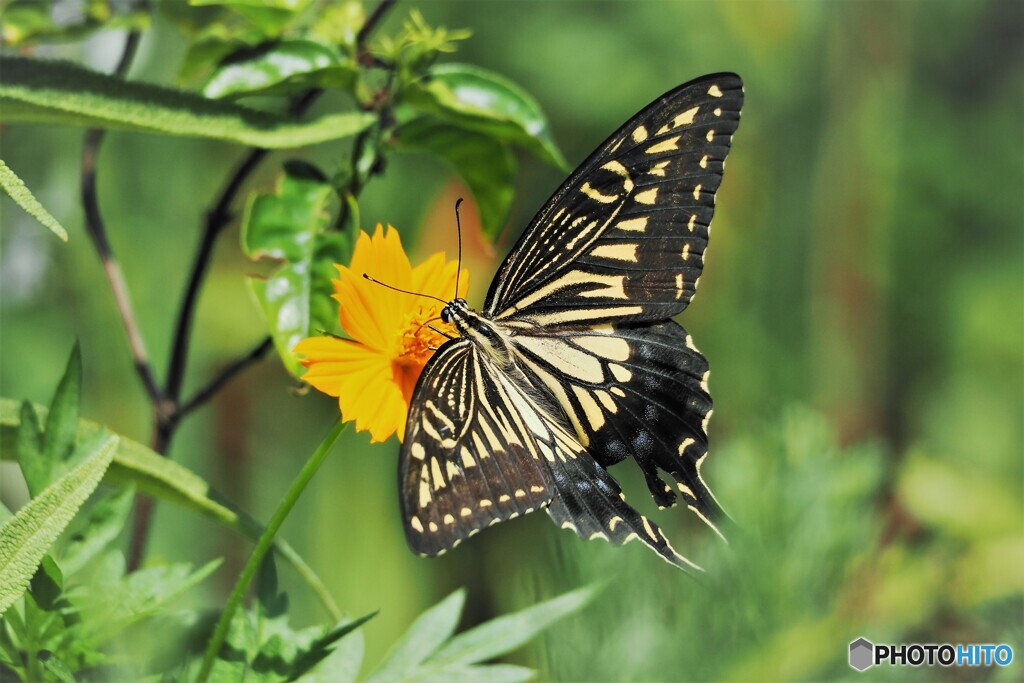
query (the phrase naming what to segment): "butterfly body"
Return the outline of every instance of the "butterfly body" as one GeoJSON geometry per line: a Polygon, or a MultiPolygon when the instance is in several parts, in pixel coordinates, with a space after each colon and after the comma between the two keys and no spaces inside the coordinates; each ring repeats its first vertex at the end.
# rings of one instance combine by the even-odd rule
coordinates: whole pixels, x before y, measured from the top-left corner
{"type": "Polygon", "coordinates": [[[713,74],[678,87],[642,110],[600,146],[554,194],[510,252],[492,284],[482,311],[473,311],[463,298],[450,302],[441,314],[461,335],[443,345],[429,361],[414,391],[399,472],[407,540],[415,551],[434,556],[492,524],[544,507],[555,522],[585,538],[601,538],[619,544],[638,539],[666,560],[685,569],[695,566],[673,550],[659,527],[629,506],[607,468],[630,457],[639,465],[657,505],[667,508],[680,500],[712,527],[719,506],[698,472],[707,454],[707,423],[711,413],[707,362],[684,329],[671,319],[692,300],[702,268],[716,193],[742,101],[742,83],[735,74],[713,74]]]}

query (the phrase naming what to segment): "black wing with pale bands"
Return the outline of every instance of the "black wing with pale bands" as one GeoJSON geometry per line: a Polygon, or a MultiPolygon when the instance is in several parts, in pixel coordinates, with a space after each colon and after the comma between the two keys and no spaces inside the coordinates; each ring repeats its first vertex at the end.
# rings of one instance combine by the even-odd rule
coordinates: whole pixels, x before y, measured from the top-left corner
{"type": "Polygon", "coordinates": [[[564,413],[580,441],[603,468],[632,456],[642,469],[654,500],[664,508],[675,504],[678,490],[684,503],[712,526],[720,508],[698,472],[707,453],[707,424],[712,412],[712,401],[708,391],[709,365],[684,329],[673,321],[653,324],[606,324],[582,329],[550,331],[538,328],[511,338],[520,361],[536,388],[548,394],[564,413]],[[671,486],[663,480],[658,470],[668,473],[675,480],[671,486]]]}
{"type": "Polygon", "coordinates": [[[549,471],[543,464],[540,444],[509,397],[492,378],[478,349],[469,340],[461,339],[446,343],[428,362],[414,391],[400,461],[399,479],[403,520],[408,542],[417,554],[438,555],[485,527],[524,514],[549,503],[554,491],[549,471]]]}
{"type": "Polygon", "coordinates": [[[659,527],[627,504],[618,486],[554,414],[529,394],[525,377],[509,374],[494,366],[469,341],[459,340],[446,344],[427,365],[416,388],[400,460],[403,517],[409,545],[419,554],[438,555],[485,527],[547,505],[549,515],[561,527],[571,529],[584,539],[602,539],[618,545],[638,539],[667,561],[685,570],[697,567],[674,550],[659,527]]]}
{"type": "Polygon", "coordinates": [[[743,96],[741,79],[725,72],[697,79],[662,96],[631,119],[592,154],[550,199],[508,255],[490,289],[484,309],[490,318],[513,325],[524,323],[553,327],[591,324],[604,321],[654,321],[667,319],[683,310],[694,294],[701,271],[717,192],[732,136],[738,125],[743,96]]]}

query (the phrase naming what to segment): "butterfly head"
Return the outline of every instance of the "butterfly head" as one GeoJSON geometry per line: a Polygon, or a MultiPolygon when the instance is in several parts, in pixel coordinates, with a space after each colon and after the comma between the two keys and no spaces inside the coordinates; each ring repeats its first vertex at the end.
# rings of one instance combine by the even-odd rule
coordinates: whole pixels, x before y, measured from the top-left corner
{"type": "Polygon", "coordinates": [[[458,325],[457,320],[464,317],[466,313],[471,312],[466,300],[462,298],[456,298],[448,303],[442,310],[440,316],[443,322],[458,325]]]}
{"type": "Polygon", "coordinates": [[[447,304],[440,314],[442,320],[455,326],[461,336],[473,342],[500,366],[504,366],[511,362],[511,353],[504,334],[500,331],[496,324],[479,313],[470,308],[465,299],[457,298],[447,304]]]}

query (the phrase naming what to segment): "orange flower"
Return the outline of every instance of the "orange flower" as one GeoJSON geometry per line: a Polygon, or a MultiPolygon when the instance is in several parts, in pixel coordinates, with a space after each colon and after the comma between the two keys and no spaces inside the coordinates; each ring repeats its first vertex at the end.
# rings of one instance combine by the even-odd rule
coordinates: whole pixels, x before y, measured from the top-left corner
{"type": "MultiPolygon", "coordinates": [[[[403,439],[412,392],[426,362],[446,338],[423,324],[438,317],[443,306],[440,302],[423,297],[397,292],[363,278],[363,273],[391,286],[448,300],[454,298],[457,262],[446,260],[444,252],[436,253],[413,269],[403,249],[398,232],[389,225],[386,231],[378,224],[372,237],[360,231],[349,267],[338,265],[339,279],[333,281],[341,325],[350,338],[314,337],[303,340],[293,350],[307,370],[302,379],[320,391],[338,398],[343,421],[355,421],[357,430],[370,432],[372,442],[383,442],[395,431],[403,439]]],[[[464,296],[468,288],[468,274],[463,270],[457,296],[464,296]]],[[[430,324],[455,336],[455,329],[437,319],[430,324]]]]}

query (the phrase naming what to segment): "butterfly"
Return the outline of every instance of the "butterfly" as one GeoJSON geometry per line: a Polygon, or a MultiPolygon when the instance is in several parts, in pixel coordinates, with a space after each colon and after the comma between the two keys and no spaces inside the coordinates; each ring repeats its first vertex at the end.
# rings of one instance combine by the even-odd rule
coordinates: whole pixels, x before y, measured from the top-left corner
{"type": "Polygon", "coordinates": [[[707,246],[715,198],[743,100],[742,80],[733,73],[707,75],[671,90],[633,116],[572,173],[531,222],[500,267],[479,313],[460,297],[448,303],[440,315],[459,335],[444,343],[428,361],[413,392],[399,467],[402,515],[408,544],[419,555],[437,556],[488,526],[543,508],[555,523],[587,539],[600,538],[619,545],[638,539],[665,560],[683,569],[700,569],[673,549],[660,527],[629,505],[608,467],[631,457],[640,468],[657,505],[669,508],[680,500],[710,526],[722,510],[699,473],[707,455],[707,425],[713,409],[708,389],[708,363],[683,327],[670,319],[684,310],[695,294],[707,246]]]}

